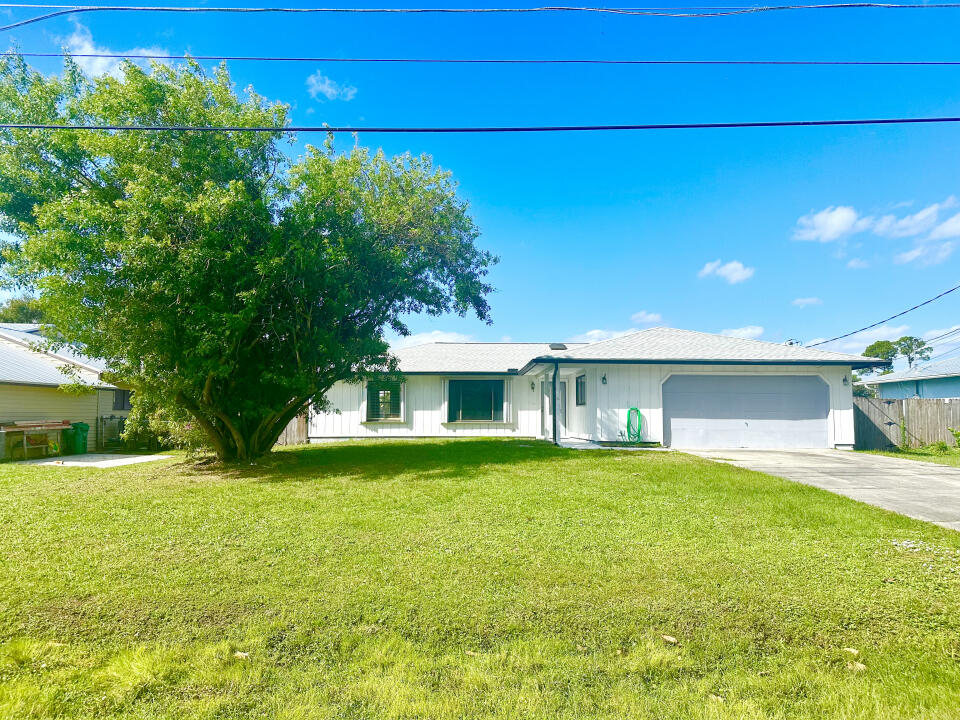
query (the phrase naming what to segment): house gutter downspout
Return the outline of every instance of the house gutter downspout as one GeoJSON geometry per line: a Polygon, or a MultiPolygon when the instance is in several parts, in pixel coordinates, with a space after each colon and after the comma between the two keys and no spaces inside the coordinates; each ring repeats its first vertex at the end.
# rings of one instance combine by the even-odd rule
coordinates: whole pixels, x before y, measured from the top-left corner
{"type": "Polygon", "coordinates": [[[552,413],[553,435],[554,444],[559,446],[558,427],[557,396],[557,378],[559,366],[559,362],[554,362],[554,367],[552,381],[552,400],[551,405],[552,413]]]}

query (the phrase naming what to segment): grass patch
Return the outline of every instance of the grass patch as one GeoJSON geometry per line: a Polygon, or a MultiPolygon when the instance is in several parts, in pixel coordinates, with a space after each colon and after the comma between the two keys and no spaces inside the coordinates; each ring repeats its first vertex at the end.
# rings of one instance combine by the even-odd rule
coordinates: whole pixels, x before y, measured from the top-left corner
{"type": "Polygon", "coordinates": [[[960,718],[960,534],[812,488],[679,453],[577,452],[541,443],[481,440],[344,443],[280,451],[261,465],[224,471],[175,460],[106,470],[0,466],[0,718],[960,718]]]}
{"type": "Polygon", "coordinates": [[[920,448],[897,448],[889,450],[869,450],[857,451],[867,453],[934,463],[956,467],[960,467],[960,451],[955,447],[950,447],[947,451],[935,446],[928,446],[920,448]]]}

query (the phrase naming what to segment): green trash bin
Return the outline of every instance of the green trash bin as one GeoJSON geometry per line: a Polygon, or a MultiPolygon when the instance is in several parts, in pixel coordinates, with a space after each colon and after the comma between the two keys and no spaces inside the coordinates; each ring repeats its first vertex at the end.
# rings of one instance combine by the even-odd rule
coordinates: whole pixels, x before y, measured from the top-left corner
{"type": "Polygon", "coordinates": [[[86,423],[80,422],[71,423],[73,430],[73,444],[72,446],[74,454],[83,454],[87,452],[87,437],[90,426],[86,423]]]}
{"type": "Polygon", "coordinates": [[[75,453],[74,444],[74,439],[75,431],[72,426],[71,428],[66,428],[61,431],[61,455],[71,455],[75,453]]]}

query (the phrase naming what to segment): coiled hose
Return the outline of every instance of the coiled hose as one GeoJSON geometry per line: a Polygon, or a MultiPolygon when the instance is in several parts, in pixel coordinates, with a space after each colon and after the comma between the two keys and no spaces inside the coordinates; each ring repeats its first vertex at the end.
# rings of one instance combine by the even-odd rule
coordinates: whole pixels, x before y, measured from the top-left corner
{"type": "Polygon", "coordinates": [[[642,419],[639,410],[635,406],[628,409],[627,420],[627,442],[640,443],[642,436],[642,419]]]}

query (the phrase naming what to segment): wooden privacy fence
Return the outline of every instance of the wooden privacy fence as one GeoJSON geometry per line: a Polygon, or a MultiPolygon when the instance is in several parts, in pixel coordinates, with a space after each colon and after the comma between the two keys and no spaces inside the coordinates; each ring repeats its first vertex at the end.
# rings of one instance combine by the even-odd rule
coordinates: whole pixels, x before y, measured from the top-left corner
{"type": "Polygon", "coordinates": [[[304,444],[309,442],[308,435],[308,423],[306,411],[292,419],[278,439],[277,445],[291,445],[304,444]]]}
{"type": "Polygon", "coordinates": [[[941,440],[952,446],[957,445],[948,428],[960,428],[960,399],[932,399],[912,398],[895,400],[861,397],[854,397],[855,438],[857,449],[885,449],[895,446],[921,447],[941,440]]]}

